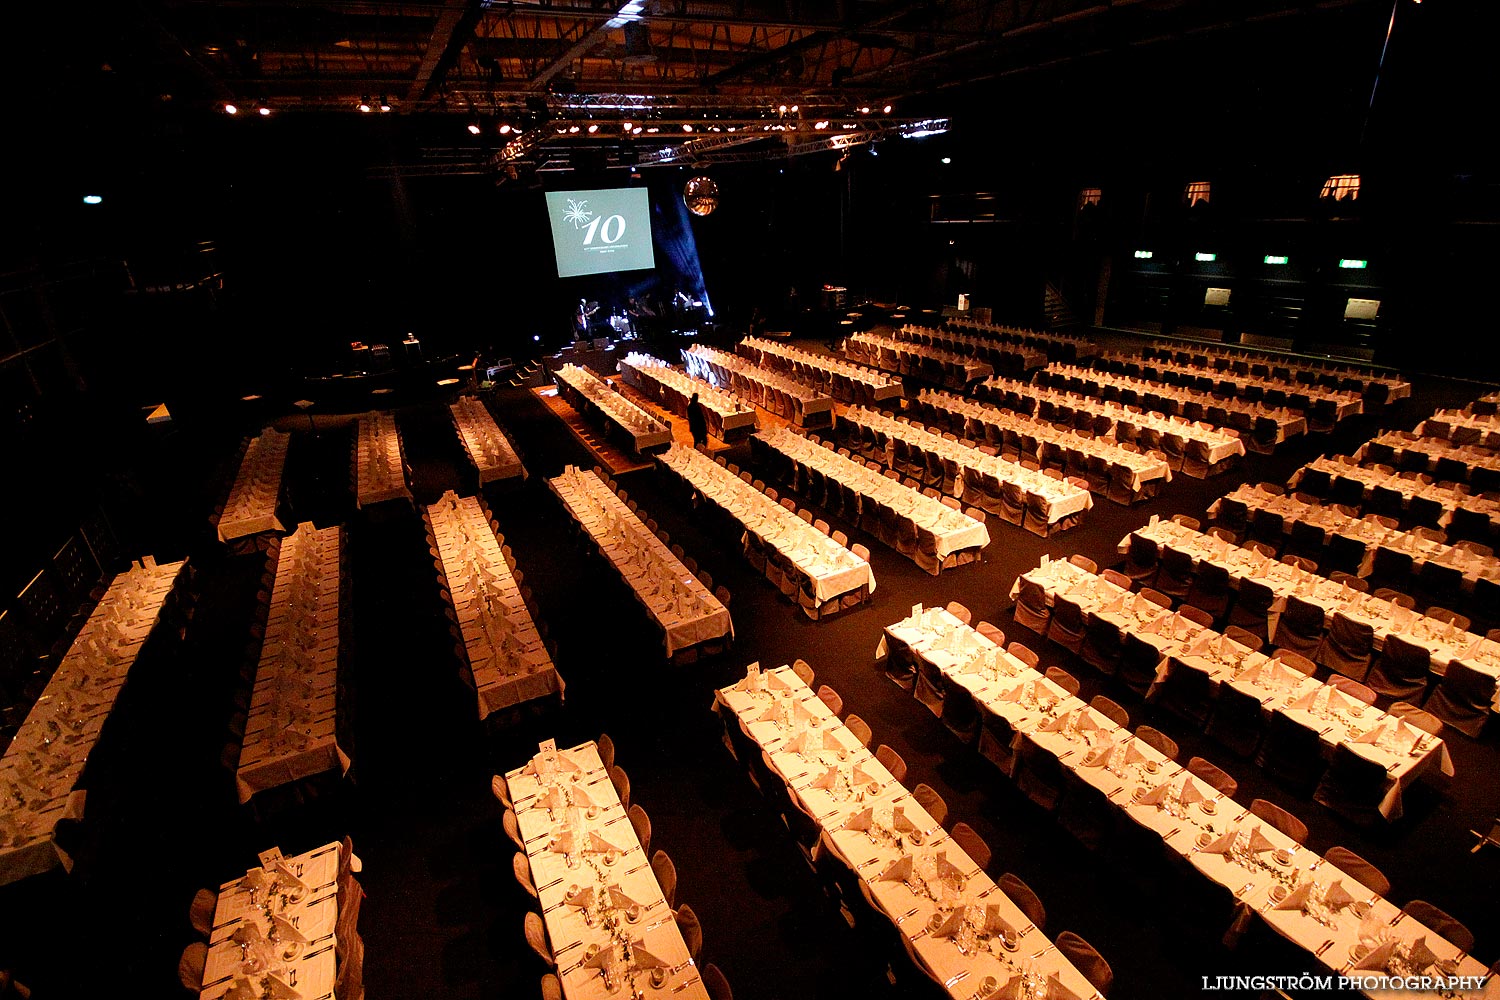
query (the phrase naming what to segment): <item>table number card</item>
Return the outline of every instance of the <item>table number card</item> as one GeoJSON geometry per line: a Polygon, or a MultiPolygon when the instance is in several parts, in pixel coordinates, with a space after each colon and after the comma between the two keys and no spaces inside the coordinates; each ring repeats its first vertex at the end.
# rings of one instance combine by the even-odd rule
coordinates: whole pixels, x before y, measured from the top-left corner
{"type": "Polygon", "coordinates": [[[283,856],[279,847],[274,846],[264,851],[260,852],[258,856],[260,863],[263,868],[270,868],[277,862],[282,860],[283,856]]]}

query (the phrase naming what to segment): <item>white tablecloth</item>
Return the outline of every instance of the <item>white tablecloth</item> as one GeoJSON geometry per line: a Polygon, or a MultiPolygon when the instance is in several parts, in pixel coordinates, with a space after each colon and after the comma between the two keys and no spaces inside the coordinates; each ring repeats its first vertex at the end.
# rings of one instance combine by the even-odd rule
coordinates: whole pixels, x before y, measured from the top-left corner
{"type": "Polygon", "coordinates": [[[525,469],[512,444],[496,423],[486,406],[478,398],[463,397],[449,406],[456,428],[470,460],[477,467],[480,483],[516,477],[526,477],[525,469]]]}
{"type": "Polygon", "coordinates": [[[1488,414],[1478,415],[1459,410],[1438,409],[1431,418],[1416,427],[1416,432],[1420,437],[1451,441],[1456,436],[1474,436],[1473,443],[1489,449],[1500,449],[1500,414],[1488,414]]]}
{"type": "Polygon", "coordinates": [[[800,425],[814,425],[826,423],[834,408],[834,400],[817,387],[760,367],[734,354],[713,349],[700,344],[681,352],[688,374],[732,393],[738,398],[765,408],[800,425]]]}
{"type": "Polygon", "coordinates": [[[403,498],[410,502],[412,497],[406,483],[406,470],[401,438],[394,416],[388,413],[372,412],[361,416],[357,423],[356,444],[356,498],[358,507],[386,500],[403,498]]]}
{"type": "Polygon", "coordinates": [[[911,324],[905,324],[893,332],[894,339],[910,343],[941,348],[957,354],[976,357],[992,364],[1018,362],[1023,371],[1045,366],[1048,360],[1046,351],[991,334],[932,329],[911,324]]]}
{"type": "Polygon", "coordinates": [[[1287,484],[1294,489],[1302,482],[1305,471],[1309,469],[1328,473],[1332,478],[1343,477],[1357,480],[1365,485],[1365,498],[1369,499],[1377,487],[1384,487],[1401,492],[1405,506],[1415,497],[1435,499],[1443,508],[1444,512],[1437,523],[1446,527],[1451,521],[1454,510],[1461,507],[1485,514],[1490,519],[1492,531],[1500,524],[1500,501],[1469,494],[1466,488],[1455,489],[1435,483],[1427,483],[1378,469],[1345,464],[1337,458],[1320,457],[1295,472],[1287,484]]]}
{"type": "MultiPolygon", "coordinates": [[[[1277,443],[1307,432],[1307,418],[1301,411],[1285,407],[1272,407],[1149,380],[1114,374],[1098,369],[1054,363],[1046,368],[1046,376],[1053,378],[1061,377],[1136,392],[1142,399],[1141,405],[1145,407],[1145,396],[1149,393],[1162,399],[1167,415],[1176,416],[1183,412],[1185,404],[1197,402],[1206,410],[1210,407],[1223,407],[1233,427],[1236,414],[1247,429],[1259,417],[1271,417],[1278,426],[1277,443]]],[[[1343,401],[1357,412],[1361,402],[1357,399],[1343,401]]]]}
{"type": "Polygon", "coordinates": [[[475,689],[480,719],[506,707],[564,691],[565,686],[536,627],[509,565],[477,497],[458,498],[450,490],[424,512],[437,546],[466,652],[471,686],[475,689]]]}
{"type": "Polygon", "coordinates": [[[851,591],[864,589],[872,594],[876,584],[869,563],[804,521],[758,490],[701,453],[690,449],[673,448],[659,458],[662,465],[673,472],[705,498],[724,510],[765,546],[773,547],[810,579],[819,603],[831,600],[851,591]]]}
{"type": "MultiPolygon", "coordinates": [[[[1046,500],[1048,524],[1093,508],[1093,499],[1088,489],[1023,467],[1016,462],[986,453],[918,427],[894,419],[879,412],[853,406],[838,418],[864,427],[868,427],[891,440],[898,439],[924,451],[931,451],[958,464],[958,476],[955,495],[964,496],[964,477],[984,473],[994,476],[1000,483],[1013,482],[1027,492],[1038,494],[1046,500]]],[[[894,447],[888,443],[888,455],[894,455],[894,447]]],[[[894,468],[893,460],[888,458],[885,464],[894,468]]]]}
{"type": "Polygon", "coordinates": [[[338,743],[337,687],[340,653],[341,529],[335,526],[319,530],[307,522],[281,540],[271,601],[235,780],[240,801],[248,802],[255,793],[331,770],[346,774],[351,762],[338,743]]]}
{"type": "Polygon", "coordinates": [[[709,432],[721,439],[734,432],[751,433],[757,427],[757,413],[754,407],[739,400],[734,395],[707,382],[689,377],[650,355],[631,353],[617,364],[623,381],[673,412],[685,418],[693,395],[697,394],[704,411],[709,432]]]}
{"type": "Polygon", "coordinates": [[[864,500],[872,500],[896,511],[899,515],[932,532],[937,537],[937,553],[940,558],[965,549],[982,549],[991,541],[985,524],[944,505],[938,500],[905,486],[783,428],[776,428],[756,434],[756,439],[805,467],[813,468],[856,491],[864,500]]]}
{"type": "Polygon", "coordinates": [[[218,538],[226,541],[263,532],[285,530],[276,517],[284,465],[291,435],[268,428],[248,443],[217,525],[218,538]]]}
{"type": "Polygon", "coordinates": [[[1356,460],[1365,461],[1369,455],[1371,444],[1385,445],[1393,450],[1398,461],[1407,453],[1414,453],[1425,458],[1428,472],[1434,470],[1440,458],[1452,459],[1467,467],[1470,473],[1477,467],[1500,472],[1500,455],[1490,449],[1473,445],[1452,445],[1443,440],[1432,438],[1414,438],[1401,431],[1387,431],[1361,447],[1355,454],[1356,460]]]}
{"type": "Polygon", "coordinates": [[[669,447],[672,442],[672,429],[650,413],[626,399],[605,381],[585,367],[568,364],[553,372],[559,389],[572,405],[584,415],[595,414],[598,418],[625,435],[637,455],[669,447]]]}
{"type": "Polygon", "coordinates": [[[551,489],[618,572],[664,634],[665,652],[669,658],[679,650],[733,634],[729,611],[597,475],[570,467],[563,475],[548,481],[551,489]]]}
{"type": "Polygon", "coordinates": [[[539,753],[527,765],[505,774],[518,822],[565,997],[571,1000],[611,1000],[632,995],[626,984],[652,1000],[707,1000],[708,994],[639,841],[592,741],[570,749],[539,753]],[[659,986],[650,984],[650,962],[639,955],[625,960],[625,947],[641,949],[668,969],[659,986]],[[612,952],[611,990],[597,968],[584,965],[591,952],[612,952]]]}
{"type": "Polygon", "coordinates": [[[340,860],[340,844],[335,841],[299,855],[284,858],[269,868],[258,867],[247,873],[247,878],[277,879],[276,893],[267,894],[270,884],[257,888],[253,897],[245,878],[222,884],[216,903],[200,1000],[221,1000],[242,981],[254,988],[265,975],[272,975],[307,999],[331,995],[337,975],[337,921],[340,905],[337,882],[340,860]],[[306,941],[283,940],[276,944],[268,940],[276,916],[293,925],[294,932],[306,941]],[[263,940],[243,950],[235,938],[253,927],[263,940]],[[259,966],[246,965],[246,957],[259,951],[259,966]],[[298,888],[292,878],[306,886],[298,888]]]}
{"type": "Polygon", "coordinates": [[[933,365],[941,369],[941,379],[957,389],[971,382],[987,378],[995,374],[993,365],[951,350],[907,342],[870,333],[858,333],[846,338],[843,344],[845,354],[864,363],[914,376],[933,374],[933,365]]]}
{"type": "Polygon", "coordinates": [[[841,359],[758,337],[746,337],[739,344],[736,351],[759,365],[791,373],[801,381],[811,382],[829,394],[849,402],[868,401],[878,402],[902,397],[904,389],[901,382],[875,370],[850,363],[841,359]]]}
{"type": "Polygon", "coordinates": [[[60,865],[71,870],[72,860],[52,839],[58,821],[83,817],[84,791],[73,789],[125,682],[128,673],[154,625],[184,563],[157,565],[150,559],[115,577],[0,759],[0,886],[60,865]]]}

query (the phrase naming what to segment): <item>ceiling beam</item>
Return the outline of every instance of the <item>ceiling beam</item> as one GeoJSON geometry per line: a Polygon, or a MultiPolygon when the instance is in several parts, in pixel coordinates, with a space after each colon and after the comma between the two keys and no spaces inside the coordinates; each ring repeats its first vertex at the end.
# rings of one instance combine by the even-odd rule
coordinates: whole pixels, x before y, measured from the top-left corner
{"type": "Polygon", "coordinates": [[[448,0],[438,17],[417,74],[407,94],[407,104],[415,104],[427,98],[434,87],[440,83],[470,37],[482,11],[481,0],[448,0]]]}
{"type": "Polygon", "coordinates": [[[598,12],[601,16],[597,23],[584,32],[576,42],[533,77],[528,87],[533,91],[543,90],[550,80],[574,61],[586,54],[597,45],[603,35],[627,7],[640,6],[639,0],[608,0],[606,6],[598,12]]]}

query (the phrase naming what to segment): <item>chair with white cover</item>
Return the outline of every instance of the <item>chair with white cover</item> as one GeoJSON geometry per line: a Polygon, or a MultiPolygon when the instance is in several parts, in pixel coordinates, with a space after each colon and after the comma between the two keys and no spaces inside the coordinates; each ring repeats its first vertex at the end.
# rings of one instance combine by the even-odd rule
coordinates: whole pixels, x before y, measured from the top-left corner
{"type": "Polygon", "coordinates": [[[1328,864],[1347,875],[1354,878],[1377,895],[1388,896],[1392,888],[1389,880],[1380,870],[1358,855],[1344,847],[1336,846],[1324,851],[1323,858],[1328,864]]]}
{"type": "Polygon", "coordinates": [[[1055,944],[1060,955],[1072,964],[1095,988],[1101,996],[1107,994],[1113,983],[1113,973],[1107,961],[1085,940],[1071,931],[1064,931],[1056,937],[1055,944]]]}
{"type": "Polygon", "coordinates": [[[989,846],[972,827],[963,822],[955,824],[950,834],[955,843],[973,860],[978,868],[987,869],[992,859],[992,852],[989,846]]]}
{"type": "Polygon", "coordinates": [[[560,980],[555,973],[546,973],[541,978],[540,985],[542,1000],[563,1000],[563,994],[560,980]]]}
{"type": "Polygon", "coordinates": [[[912,791],[912,797],[932,818],[938,825],[945,825],[948,815],[948,808],[946,803],[937,791],[925,783],[919,783],[912,791]]]}
{"type": "Polygon", "coordinates": [[[1045,907],[1037,896],[1023,881],[1013,874],[1007,872],[1002,875],[997,884],[1001,892],[1022,911],[1038,932],[1044,932],[1047,918],[1045,907]]]}
{"type": "Polygon", "coordinates": [[[512,809],[506,809],[502,817],[502,824],[505,832],[519,850],[525,851],[526,846],[519,828],[518,817],[512,809]]]}
{"type": "Polygon", "coordinates": [[[1385,636],[1382,648],[1364,680],[1366,685],[1378,695],[1394,699],[1418,699],[1426,689],[1431,671],[1431,650],[1394,632],[1385,636]]]}
{"type": "Polygon", "coordinates": [[[548,941],[544,922],[540,914],[530,910],[525,916],[523,924],[524,935],[528,944],[549,968],[556,968],[556,960],[551,946],[548,941]]]}
{"type": "Polygon", "coordinates": [[[1122,728],[1129,728],[1129,716],[1127,711],[1116,702],[1101,694],[1093,696],[1089,703],[1090,708],[1104,716],[1116,725],[1122,728]]]}
{"type": "Polygon", "coordinates": [[[820,686],[816,692],[817,696],[836,717],[843,714],[843,700],[831,686],[825,684],[820,686]]]}
{"type": "Polygon", "coordinates": [[[1305,823],[1287,811],[1265,799],[1258,798],[1251,801],[1249,811],[1298,843],[1304,844],[1308,835],[1308,829],[1305,823]]]}
{"type": "Polygon", "coordinates": [[[811,687],[815,676],[813,670],[807,662],[801,658],[797,658],[793,664],[793,671],[807,686],[811,687]]]}
{"type": "Polygon", "coordinates": [[[1313,658],[1316,663],[1328,668],[1336,674],[1362,682],[1369,671],[1374,651],[1374,630],[1369,623],[1355,619],[1342,611],[1335,611],[1327,631],[1313,658]]]}
{"type": "Polygon", "coordinates": [[[733,1000],[733,994],[729,984],[723,973],[718,966],[709,962],[702,970],[702,978],[704,987],[710,1000],[733,1000]]]}
{"type": "Polygon", "coordinates": [[[628,810],[630,802],[630,781],[624,769],[618,765],[610,766],[608,771],[612,784],[623,807],[628,810]]]}
{"type": "Polygon", "coordinates": [[[609,768],[614,765],[616,752],[612,739],[606,734],[601,733],[596,743],[600,758],[605,767],[609,768]]]}
{"type": "Polygon", "coordinates": [[[213,926],[213,919],[217,903],[217,895],[212,890],[204,888],[197,891],[190,906],[189,914],[190,924],[196,933],[206,941],[210,938],[213,926]]]}
{"type": "Polygon", "coordinates": [[[201,990],[204,984],[204,971],[208,954],[208,946],[205,942],[195,941],[186,946],[180,956],[178,971],[181,986],[195,994],[201,990]]]}
{"type": "Polygon", "coordinates": [[[1461,951],[1466,953],[1472,950],[1474,942],[1473,933],[1463,924],[1442,910],[1431,904],[1422,900],[1411,900],[1402,908],[1403,912],[1444,939],[1458,947],[1461,951]]]}
{"type": "Polygon", "coordinates": [[[1212,763],[1201,757],[1195,756],[1190,759],[1187,767],[1189,772],[1214,788],[1225,797],[1230,798],[1234,797],[1238,789],[1237,781],[1226,772],[1212,763]]]}
{"type": "Polygon", "coordinates": [[[891,775],[897,783],[903,783],[907,772],[907,766],[900,754],[885,744],[880,744],[876,751],[876,759],[891,775]]]}
{"type": "Polygon", "coordinates": [[[654,875],[663,892],[664,897],[669,908],[675,907],[675,898],[677,886],[677,874],[675,865],[664,851],[658,849],[651,857],[650,863],[654,875]]]}
{"type": "Polygon", "coordinates": [[[627,813],[632,827],[640,844],[643,853],[649,856],[652,833],[652,824],[645,810],[638,804],[634,804],[628,807],[627,813]]]}
{"type": "Polygon", "coordinates": [[[690,956],[695,962],[700,955],[703,943],[703,935],[701,925],[695,913],[689,905],[684,904],[674,911],[674,919],[687,947],[690,956]]]}
{"type": "Polygon", "coordinates": [[[863,745],[868,747],[873,736],[871,728],[861,717],[851,712],[844,720],[845,727],[850,730],[863,745]]]}
{"type": "Polygon", "coordinates": [[[1148,725],[1142,725],[1137,728],[1135,735],[1142,742],[1151,747],[1169,759],[1175,761],[1179,751],[1178,743],[1163,733],[1148,725]]]}
{"type": "Polygon", "coordinates": [[[535,900],[540,897],[531,875],[530,865],[526,855],[518,852],[513,857],[513,874],[518,884],[535,900]]]}
{"type": "Polygon", "coordinates": [[[492,793],[504,808],[513,809],[513,802],[510,796],[507,783],[504,777],[498,774],[492,776],[491,787],[492,793]]]}
{"type": "Polygon", "coordinates": [[[1472,738],[1477,739],[1490,715],[1491,707],[1495,701],[1497,678],[1478,669],[1459,659],[1453,659],[1438,684],[1422,707],[1448,726],[1472,738]]]}

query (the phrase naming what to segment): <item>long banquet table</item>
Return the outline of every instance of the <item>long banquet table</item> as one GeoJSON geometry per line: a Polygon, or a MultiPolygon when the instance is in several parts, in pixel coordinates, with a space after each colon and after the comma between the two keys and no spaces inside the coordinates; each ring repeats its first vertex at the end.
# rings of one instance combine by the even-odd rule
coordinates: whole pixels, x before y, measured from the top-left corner
{"type": "Polygon", "coordinates": [[[1029,346],[1040,344],[1048,346],[1047,356],[1051,356],[1051,348],[1056,347],[1071,353],[1072,359],[1083,360],[1098,354],[1100,349],[1096,342],[1082,335],[1040,331],[1014,327],[951,316],[944,323],[948,329],[971,333],[976,335],[1029,346]]]}
{"type": "Polygon", "coordinates": [[[938,455],[943,460],[956,466],[953,482],[947,484],[955,497],[967,498],[978,490],[981,475],[989,475],[1001,483],[1013,483],[1026,492],[1040,495],[1045,502],[1046,520],[1052,526],[1092,508],[1093,502],[1089,489],[1024,467],[1012,460],[990,455],[978,449],[950,440],[917,425],[901,422],[877,411],[852,407],[837,417],[841,421],[872,430],[877,444],[884,440],[885,464],[895,469],[896,441],[902,441],[913,448],[938,455]]]}
{"type": "MultiPolygon", "coordinates": [[[[1366,934],[1387,933],[1407,947],[1422,935],[1438,960],[1454,961],[1457,976],[1483,975],[1483,965],[1409,916],[1398,918],[1399,908],[1257,817],[1030,667],[945,610],[917,608],[918,614],[886,628],[885,636],[937,667],[949,683],[961,685],[985,711],[1004,718],[1014,733],[1014,746],[1035,748],[1099,792],[1122,820],[1159,839],[1167,850],[1234,896],[1237,926],[1259,915],[1275,932],[1316,957],[1324,969],[1337,973],[1353,962],[1354,948],[1366,934]],[[1325,902],[1335,880],[1367,905],[1372,923],[1325,902]],[[1299,905],[1299,886],[1309,886],[1312,905],[1299,905]]],[[[1069,563],[1051,562],[1061,572],[1086,572],[1069,563]]],[[[1479,1000],[1480,991],[1457,994],[1479,1000]]]]}
{"type": "Polygon", "coordinates": [[[801,348],[757,337],[746,337],[737,345],[736,352],[765,367],[786,371],[801,381],[813,383],[830,395],[848,402],[872,404],[903,397],[903,384],[879,371],[857,365],[832,356],[816,354],[801,348]]]}
{"type": "Polygon", "coordinates": [[[406,468],[401,437],[394,416],[384,412],[372,412],[360,416],[357,422],[355,450],[356,480],[356,503],[359,508],[390,499],[405,499],[411,503],[412,496],[406,482],[406,468]]]}
{"type": "Polygon", "coordinates": [[[836,604],[851,595],[864,599],[875,590],[875,579],[868,561],[855,554],[719,464],[695,450],[676,447],[657,458],[662,468],[672,472],[704,499],[726,513],[743,529],[741,544],[754,565],[756,551],[768,562],[765,571],[770,576],[776,568],[784,575],[789,568],[806,580],[817,610],[832,601],[836,604]]]}
{"type": "Polygon", "coordinates": [[[1279,713],[1318,730],[1326,757],[1339,743],[1382,764],[1388,775],[1377,808],[1390,821],[1402,816],[1402,791],[1433,769],[1451,777],[1454,768],[1445,742],[1411,728],[1378,709],[1352,701],[1316,679],[1281,665],[1274,657],[1254,651],[1067,561],[1046,561],[1023,577],[1040,585],[1050,601],[1060,594],[1078,602],[1086,613],[1092,613],[1151,644],[1162,654],[1150,698],[1172,669],[1172,658],[1207,673],[1214,692],[1225,682],[1263,702],[1264,718],[1279,713]],[[1369,733],[1373,742],[1362,740],[1369,733]]]}
{"type": "Polygon", "coordinates": [[[1279,392],[1288,397],[1305,396],[1309,404],[1321,400],[1331,402],[1336,408],[1339,420],[1362,411],[1362,395],[1358,392],[1296,382],[1246,373],[1240,373],[1176,361],[1143,360],[1138,355],[1122,352],[1108,352],[1099,359],[1109,370],[1135,378],[1134,368],[1139,368],[1139,377],[1149,383],[1182,384],[1170,382],[1164,375],[1173,375],[1192,381],[1192,388],[1212,394],[1246,396],[1252,388],[1267,392],[1279,392]]]}
{"type": "Polygon", "coordinates": [[[0,759],[0,886],[60,866],[71,870],[72,858],[52,839],[59,821],[82,818],[86,793],[75,786],[143,644],[155,626],[185,562],[157,565],[150,557],[115,576],[0,759]]]}
{"type": "Polygon", "coordinates": [[[423,512],[435,542],[466,654],[469,686],[475,690],[480,720],[505,707],[554,694],[562,695],[565,687],[478,498],[459,498],[450,491],[423,512]]]}
{"type": "Polygon", "coordinates": [[[955,1000],[968,1000],[982,984],[991,984],[997,997],[1018,996],[1011,982],[1024,976],[1038,997],[1043,984],[1056,981],[1045,994],[1052,997],[1098,998],[1098,992],[947,833],[787,665],[763,673],[753,664],[745,679],[716,692],[715,708],[730,730],[730,741],[763,752],[795,803],[817,820],[824,842],[860,882],[877,909],[890,920],[926,973],[955,1000]],[[1017,940],[1011,951],[1004,947],[996,931],[1001,920],[1017,940]]]}
{"type": "Polygon", "coordinates": [[[634,454],[643,455],[670,447],[673,439],[671,427],[652,414],[626,399],[607,382],[585,367],[567,364],[553,372],[559,392],[582,414],[595,416],[612,433],[622,435],[634,454]]]}
{"type": "Polygon", "coordinates": [[[762,407],[801,426],[821,426],[828,423],[834,409],[834,400],[817,388],[777,372],[768,371],[735,354],[718,350],[699,344],[681,352],[688,375],[702,379],[739,397],[762,407]]]}
{"type": "Polygon", "coordinates": [[[1445,460],[1456,464],[1463,473],[1464,480],[1473,480],[1478,469],[1488,473],[1491,480],[1500,480],[1500,453],[1477,445],[1454,445],[1442,439],[1413,437],[1406,432],[1392,430],[1382,434],[1361,446],[1354,457],[1361,462],[1368,460],[1387,461],[1379,452],[1388,449],[1390,453],[1390,464],[1406,467],[1407,462],[1414,461],[1423,466],[1422,471],[1436,472],[1439,479],[1453,479],[1458,477],[1444,474],[1439,464],[1445,460]]]}
{"type": "MultiPolygon", "coordinates": [[[[1290,564],[1277,561],[1255,551],[1194,530],[1172,521],[1153,518],[1153,522],[1132,533],[1190,554],[1195,566],[1204,561],[1225,568],[1236,587],[1241,579],[1252,579],[1270,588],[1275,594],[1267,630],[1272,634],[1289,595],[1323,607],[1328,623],[1336,611],[1372,626],[1375,650],[1379,651],[1390,633],[1428,650],[1433,673],[1442,674],[1453,660],[1460,659],[1479,670],[1500,676],[1500,643],[1358,591],[1290,564]]],[[[1121,539],[1120,552],[1128,551],[1130,534],[1121,539]]],[[[1500,711],[1500,694],[1495,708],[1500,711]]]]}
{"type": "Polygon", "coordinates": [[[919,345],[939,348],[987,362],[994,368],[1018,369],[1026,371],[1045,366],[1049,360],[1047,352],[1014,339],[992,334],[933,329],[912,324],[905,324],[890,334],[893,339],[919,345]]]}
{"type": "Polygon", "coordinates": [[[603,1000],[609,996],[696,1000],[708,1000],[708,993],[653,870],[600,757],[596,742],[559,750],[548,740],[526,765],[505,774],[551,948],[556,958],[563,994],[569,1000],[603,1000]]]}
{"type": "Polygon", "coordinates": [[[1352,465],[1335,458],[1321,456],[1296,471],[1287,484],[1294,490],[1302,481],[1307,470],[1323,472],[1335,479],[1342,477],[1358,481],[1363,485],[1366,500],[1370,499],[1377,489],[1389,489],[1401,494],[1403,506],[1409,505],[1414,498],[1426,498],[1437,502],[1444,510],[1437,523],[1446,527],[1451,521],[1455,510],[1461,507],[1483,514],[1489,519],[1492,532],[1500,527],[1500,500],[1472,495],[1461,483],[1458,488],[1408,477],[1416,473],[1406,475],[1371,467],[1352,465]]]}
{"type": "Polygon", "coordinates": [[[754,407],[746,404],[730,393],[704,381],[690,377],[652,356],[633,352],[617,363],[621,376],[626,383],[685,419],[692,396],[696,394],[704,411],[708,432],[726,442],[753,433],[757,425],[757,413],[754,407]]]}
{"type": "MultiPolygon", "coordinates": [[[[1162,412],[1172,416],[1185,415],[1188,408],[1196,403],[1206,413],[1221,408],[1225,413],[1216,419],[1208,418],[1208,423],[1249,430],[1257,419],[1264,417],[1274,420],[1278,429],[1276,444],[1308,432],[1308,420],[1304,412],[1288,406],[1272,406],[1240,399],[1218,396],[1210,392],[1073,365],[1053,364],[1033,377],[1037,384],[1066,388],[1100,398],[1108,387],[1122,393],[1134,392],[1143,408],[1162,412]]],[[[1357,397],[1340,402],[1340,419],[1347,413],[1358,413],[1361,402],[1357,397]]]]}
{"type": "Polygon", "coordinates": [[[1242,349],[1229,349],[1202,343],[1186,344],[1174,341],[1156,340],[1142,350],[1142,356],[1168,358],[1181,362],[1202,360],[1209,362],[1214,371],[1227,371],[1278,378],[1282,381],[1304,385],[1309,383],[1297,380],[1296,373],[1305,373],[1315,381],[1320,376],[1334,376],[1342,385],[1357,384],[1359,391],[1368,397],[1372,385],[1382,385],[1386,391],[1384,402],[1391,403],[1410,397],[1412,388],[1411,383],[1398,377],[1384,376],[1369,368],[1354,366],[1344,363],[1333,364],[1288,356],[1278,352],[1253,352],[1242,349]],[[1225,362],[1222,370],[1213,364],[1214,359],[1225,362]]]}
{"type": "Polygon", "coordinates": [[[918,396],[918,411],[946,418],[953,429],[974,440],[984,440],[998,449],[1008,443],[1007,431],[1017,435],[1032,435],[1039,439],[1106,459],[1107,463],[1124,467],[1129,472],[1128,489],[1137,497],[1146,495],[1149,484],[1157,480],[1168,483],[1172,477],[1170,464],[1164,458],[1126,449],[1110,438],[1060,431],[1049,421],[1008,411],[949,392],[923,389],[918,396]]]}
{"type": "Polygon", "coordinates": [[[216,900],[200,1000],[237,1000],[241,997],[302,997],[311,1000],[326,1000],[335,994],[340,946],[337,936],[342,890],[338,883],[341,844],[335,841],[295,856],[284,857],[248,871],[244,877],[221,884],[216,900]],[[260,991],[268,976],[276,981],[268,994],[260,991]]]}
{"type": "Polygon", "coordinates": [[[1414,532],[1387,528],[1375,521],[1352,517],[1336,509],[1334,505],[1311,505],[1290,495],[1272,495],[1249,484],[1243,484],[1232,492],[1214,502],[1207,511],[1212,516],[1216,515],[1224,499],[1230,499],[1244,503],[1250,511],[1264,510],[1282,515],[1284,531],[1289,532],[1293,522],[1300,521],[1322,528],[1327,536],[1337,534],[1364,544],[1367,552],[1357,575],[1368,576],[1373,569],[1374,553],[1377,548],[1388,548],[1411,555],[1417,570],[1429,560],[1460,569],[1465,587],[1472,589],[1479,576],[1500,581],[1500,559],[1425,538],[1414,532]]]}
{"type": "Polygon", "coordinates": [[[994,365],[946,349],[902,341],[870,333],[858,333],[847,337],[842,345],[846,356],[877,367],[919,377],[935,378],[955,388],[961,388],[969,383],[991,377],[994,373],[994,365]]]}
{"type": "Polygon", "coordinates": [[[220,541],[227,541],[264,532],[285,530],[276,515],[284,466],[291,435],[267,428],[247,445],[216,527],[220,541]]]}
{"type": "Polygon", "coordinates": [[[858,499],[858,514],[862,522],[867,521],[871,531],[886,540],[877,526],[883,510],[900,519],[915,524],[919,539],[925,531],[933,536],[933,553],[938,565],[925,567],[935,576],[948,557],[973,558],[991,541],[984,523],[869,469],[863,465],[809,441],[785,427],[760,432],[752,438],[752,453],[761,448],[774,452],[792,464],[792,479],[805,481],[812,470],[854,492],[858,499]]]}
{"type": "Polygon", "coordinates": [[[347,774],[351,761],[339,744],[338,687],[344,621],[342,560],[343,548],[342,528],[335,526],[319,530],[306,522],[281,540],[270,604],[236,775],[238,799],[247,803],[256,793],[329,771],[347,774]]]}
{"type": "Polygon", "coordinates": [[[477,469],[480,483],[525,476],[525,469],[511,442],[501,430],[483,402],[476,398],[464,396],[449,406],[457,431],[471,462],[477,469]]]}
{"type": "Polygon", "coordinates": [[[1056,407],[1065,407],[1069,412],[1082,411],[1092,416],[1105,418],[1110,424],[1104,431],[1119,440],[1132,438],[1144,431],[1175,435],[1184,439],[1201,441],[1208,448],[1208,462],[1215,465],[1246,454],[1244,442],[1237,436],[1207,425],[1156,412],[1148,412],[1113,402],[996,376],[982,383],[975,392],[978,397],[1020,412],[1032,412],[1021,404],[1023,400],[1034,401],[1036,411],[1046,419],[1040,404],[1049,403],[1056,407]]]}
{"type": "Polygon", "coordinates": [[[577,523],[619,574],[663,634],[664,647],[668,659],[688,648],[734,635],[729,611],[596,473],[569,467],[561,476],[548,480],[548,485],[577,523]]]}
{"type": "Polygon", "coordinates": [[[1500,414],[1475,414],[1462,410],[1438,409],[1432,416],[1417,426],[1416,433],[1422,437],[1470,444],[1492,449],[1500,449],[1500,414]]]}

